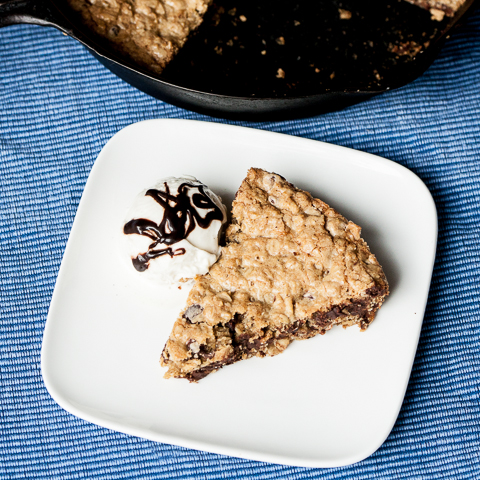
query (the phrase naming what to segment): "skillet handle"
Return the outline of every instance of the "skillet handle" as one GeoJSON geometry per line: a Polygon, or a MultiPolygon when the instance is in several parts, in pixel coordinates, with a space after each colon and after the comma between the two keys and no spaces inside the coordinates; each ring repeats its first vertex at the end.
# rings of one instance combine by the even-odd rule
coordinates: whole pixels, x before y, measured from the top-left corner
{"type": "Polygon", "coordinates": [[[0,27],[17,24],[25,23],[46,26],[52,26],[66,32],[68,28],[62,21],[62,17],[49,0],[0,0],[0,27]]]}

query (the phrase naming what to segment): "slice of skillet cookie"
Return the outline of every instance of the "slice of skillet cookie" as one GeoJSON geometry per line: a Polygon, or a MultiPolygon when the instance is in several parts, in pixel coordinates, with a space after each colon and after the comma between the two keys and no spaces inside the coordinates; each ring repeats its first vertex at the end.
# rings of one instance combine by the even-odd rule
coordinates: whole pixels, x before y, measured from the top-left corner
{"type": "Polygon", "coordinates": [[[279,175],[251,167],[236,195],[232,209],[232,222],[226,233],[226,244],[218,261],[210,269],[208,274],[197,277],[184,309],[175,324],[161,356],[161,365],[168,367],[165,378],[185,378],[195,382],[226,365],[254,356],[272,356],[283,352],[293,340],[305,339],[324,333],[335,325],[349,326],[358,325],[362,331],[367,329],[390,290],[383,270],[365,242],[360,236],[361,228],[346,219],[322,201],[295,187],[279,175]]]}

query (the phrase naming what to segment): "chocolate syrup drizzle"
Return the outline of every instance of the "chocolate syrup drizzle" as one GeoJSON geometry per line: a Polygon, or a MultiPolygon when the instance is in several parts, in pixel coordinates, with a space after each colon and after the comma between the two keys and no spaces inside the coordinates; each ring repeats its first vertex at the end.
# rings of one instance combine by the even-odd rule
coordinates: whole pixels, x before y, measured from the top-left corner
{"type": "Polygon", "coordinates": [[[196,225],[206,230],[214,220],[223,220],[223,213],[205,192],[205,185],[199,186],[183,183],[179,186],[177,195],[171,195],[169,187],[165,181],[165,192],[150,188],[144,195],[150,196],[165,209],[162,221],[158,225],[149,219],[133,219],[124,225],[124,234],[136,234],[146,236],[154,241],[149,245],[147,252],[143,253],[132,259],[133,266],[141,273],[148,269],[150,260],[167,254],[172,258],[186,253],[184,248],[173,249],[170,247],[154,250],[159,244],[172,245],[186,238],[194,230],[196,225]],[[203,219],[199,214],[196,208],[205,209],[211,209],[203,219]],[[188,193],[191,188],[198,188],[199,192],[189,197],[188,193]]]}

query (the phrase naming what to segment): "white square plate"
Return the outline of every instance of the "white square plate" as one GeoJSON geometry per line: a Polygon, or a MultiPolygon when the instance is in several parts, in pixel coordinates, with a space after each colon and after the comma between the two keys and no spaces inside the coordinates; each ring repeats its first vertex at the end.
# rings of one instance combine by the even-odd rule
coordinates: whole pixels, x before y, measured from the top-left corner
{"type": "Polygon", "coordinates": [[[105,427],[152,440],[239,457],[284,464],[314,467],[337,467],[360,461],[380,447],[393,427],[405,394],[421,328],[435,255],[437,228],[436,210],[431,195],[419,178],[401,165],[369,154],[302,138],[227,125],[180,120],[154,120],[131,125],[115,135],[102,150],[92,169],[77,213],[59,273],[45,329],[42,352],[42,372],[47,389],[59,405],[76,416],[105,427]],[[336,327],[325,335],[292,344],[282,355],[262,359],[256,358],[233,364],[193,385],[183,380],[165,380],[158,359],[188,291],[166,290],[142,284],[121,259],[120,240],[125,212],[138,192],[165,176],[193,175],[211,187],[230,206],[235,193],[251,165],[279,173],[300,188],[308,190],[363,227],[362,235],[385,269],[392,293],[365,334],[354,327],[346,330],[336,327]]]}

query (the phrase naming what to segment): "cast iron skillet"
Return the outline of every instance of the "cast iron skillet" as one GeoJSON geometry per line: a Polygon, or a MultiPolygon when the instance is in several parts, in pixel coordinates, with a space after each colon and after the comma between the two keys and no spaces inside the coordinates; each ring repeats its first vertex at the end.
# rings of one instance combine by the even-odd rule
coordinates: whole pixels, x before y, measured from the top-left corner
{"type": "Polygon", "coordinates": [[[423,73],[434,60],[447,35],[477,0],[468,0],[454,18],[445,17],[442,22],[432,21],[429,13],[402,0],[322,0],[219,0],[211,6],[201,26],[160,76],[155,76],[135,65],[130,59],[122,57],[104,40],[89,32],[69,8],[65,0],[0,0],[0,26],[22,23],[52,26],[81,42],[111,71],[127,82],[148,94],[172,104],[201,113],[224,118],[255,120],[297,118],[340,109],[381,93],[407,84],[423,73]]]}

